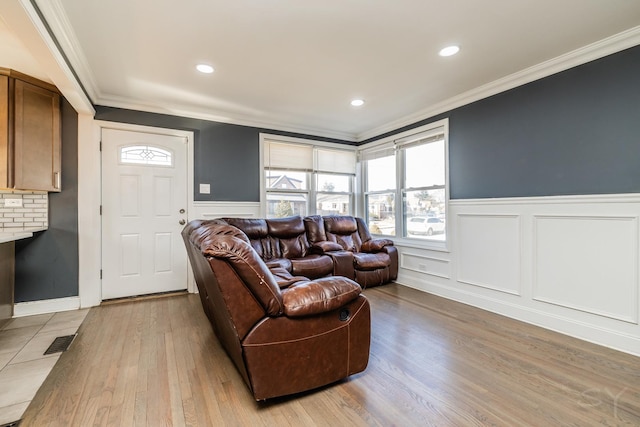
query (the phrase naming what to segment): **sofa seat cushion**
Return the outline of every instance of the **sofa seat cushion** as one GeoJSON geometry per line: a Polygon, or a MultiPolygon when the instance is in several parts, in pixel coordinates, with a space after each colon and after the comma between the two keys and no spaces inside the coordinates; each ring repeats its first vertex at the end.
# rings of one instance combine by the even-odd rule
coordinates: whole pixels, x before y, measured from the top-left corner
{"type": "Polygon", "coordinates": [[[304,276],[313,279],[333,274],[333,262],[331,257],[324,255],[312,254],[314,255],[308,255],[303,258],[291,259],[291,274],[298,276],[304,276]]]}
{"type": "Polygon", "coordinates": [[[292,269],[292,265],[291,260],[284,258],[276,258],[278,259],[273,259],[265,262],[265,263],[269,269],[280,268],[281,268],[290,272],[292,269]]]}
{"type": "Polygon", "coordinates": [[[339,276],[328,277],[306,282],[299,282],[291,286],[283,291],[284,314],[289,317],[298,317],[324,313],[338,309],[358,297],[362,290],[361,286],[357,283],[349,279],[339,276]]]}
{"type": "Polygon", "coordinates": [[[381,252],[377,253],[354,253],[354,265],[357,270],[374,270],[384,268],[390,266],[391,262],[390,256],[387,253],[381,252]]]}

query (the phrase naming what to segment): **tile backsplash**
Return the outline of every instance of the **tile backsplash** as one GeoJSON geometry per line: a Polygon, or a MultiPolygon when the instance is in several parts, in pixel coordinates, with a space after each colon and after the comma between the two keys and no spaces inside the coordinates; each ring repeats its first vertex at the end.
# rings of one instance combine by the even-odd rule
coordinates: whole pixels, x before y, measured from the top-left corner
{"type": "Polygon", "coordinates": [[[39,228],[46,229],[48,226],[48,193],[39,191],[22,191],[0,190],[0,232],[26,228],[39,228]],[[23,206],[12,206],[18,204],[23,206]]]}

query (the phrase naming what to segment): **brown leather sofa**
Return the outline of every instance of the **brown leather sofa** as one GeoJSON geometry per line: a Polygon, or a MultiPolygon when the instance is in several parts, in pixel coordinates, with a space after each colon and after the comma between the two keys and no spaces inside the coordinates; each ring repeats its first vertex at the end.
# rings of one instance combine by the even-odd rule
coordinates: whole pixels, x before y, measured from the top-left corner
{"type": "Polygon", "coordinates": [[[256,249],[256,238],[253,242],[239,229],[219,220],[197,220],[189,223],[182,232],[204,310],[218,338],[256,399],[261,400],[301,392],[332,383],[364,370],[368,363],[370,340],[370,309],[368,301],[361,293],[361,286],[346,277],[323,277],[314,280],[293,276],[281,266],[275,265],[269,269],[256,249]]]}
{"type": "Polygon", "coordinates": [[[334,268],[331,257],[327,255],[312,253],[302,217],[298,216],[284,218],[267,219],[222,218],[225,222],[239,229],[247,235],[252,246],[269,267],[281,267],[296,276],[302,276],[312,279],[332,275],[334,268]]]}
{"type": "Polygon", "coordinates": [[[345,265],[351,265],[339,274],[353,279],[364,288],[383,284],[396,279],[398,272],[398,257],[397,250],[391,240],[382,238],[373,239],[364,221],[360,218],[349,216],[311,216],[304,219],[309,231],[310,241],[317,252],[330,255],[335,259],[342,258],[341,262],[345,265]]]}
{"type": "Polygon", "coordinates": [[[383,284],[395,280],[398,273],[398,253],[390,239],[373,239],[363,219],[350,216],[322,216],[316,215],[304,217],[296,216],[276,219],[222,218],[221,220],[243,231],[258,254],[270,268],[280,267],[295,276],[302,276],[313,279],[329,275],[342,276],[355,280],[364,288],[383,284]]]}

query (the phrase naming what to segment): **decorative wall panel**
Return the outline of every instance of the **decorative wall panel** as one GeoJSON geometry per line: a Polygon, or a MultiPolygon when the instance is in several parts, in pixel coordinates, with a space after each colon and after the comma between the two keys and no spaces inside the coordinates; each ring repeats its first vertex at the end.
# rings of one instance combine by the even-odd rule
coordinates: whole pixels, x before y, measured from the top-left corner
{"type": "Polygon", "coordinates": [[[448,259],[439,257],[430,256],[404,250],[400,252],[400,268],[443,278],[449,279],[451,275],[450,270],[450,263],[448,259]]]}
{"type": "Polygon", "coordinates": [[[477,214],[459,214],[456,221],[457,231],[457,280],[463,283],[478,286],[516,295],[520,295],[521,271],[521,244],[520,217],[515,215],[477,214]]]}
{"type": "Polygon", "coordinates": [[[537,300],[633,323],[638,323],[638,217],[594,216],[543,216],[539,215],[534,217],[534,299],[537,300]]]}

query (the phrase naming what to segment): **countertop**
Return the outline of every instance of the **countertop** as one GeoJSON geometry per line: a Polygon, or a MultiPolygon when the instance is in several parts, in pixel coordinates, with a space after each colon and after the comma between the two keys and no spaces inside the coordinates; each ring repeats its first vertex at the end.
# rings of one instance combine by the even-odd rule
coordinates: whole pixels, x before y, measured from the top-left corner
{"type": "Polygon", "coordinates": [[[0,243],[4,243],[18,240],[26,238],[32,237],[34,232],[42,231],[46,230],[43,228],[26,228],[13,230],[8,231],[7,228],[0,232],[0,243]]]}

